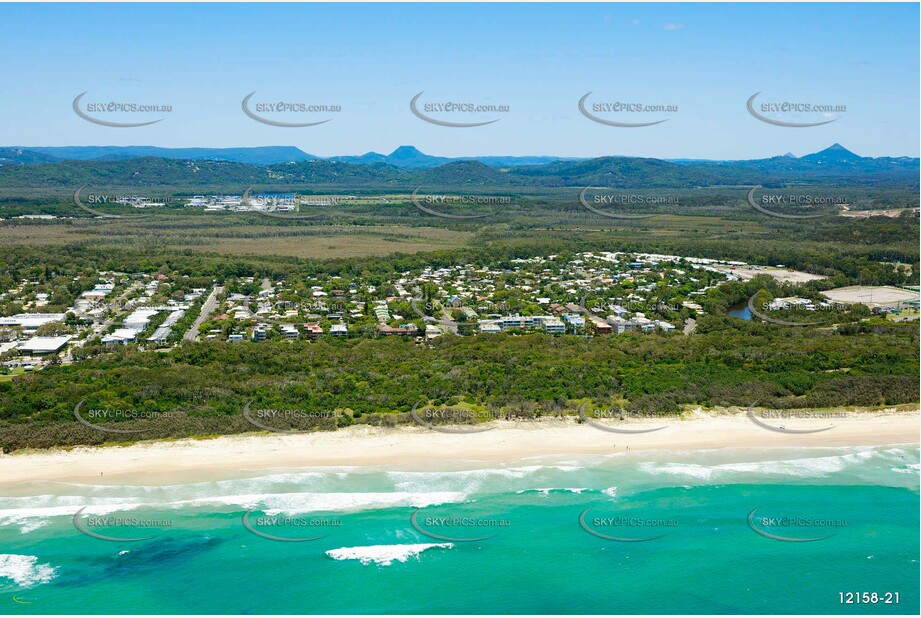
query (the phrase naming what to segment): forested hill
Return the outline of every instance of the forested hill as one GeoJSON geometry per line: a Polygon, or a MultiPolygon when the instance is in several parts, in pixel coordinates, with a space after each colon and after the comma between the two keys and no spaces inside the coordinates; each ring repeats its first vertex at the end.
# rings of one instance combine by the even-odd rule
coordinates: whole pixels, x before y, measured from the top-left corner
{"type": "Polygon", "coordinates": [[[0,165],[0,186],[20,188],[69,187],[84,185],[119,187],[269,186],[294,186],[318,184],[346,189],[411,189],[417,186],[459,188],[470,187],[573,187],[600,186],[624,188],[683,188],[750,185],[778,186],[804,184],[917,188],[919,184],[919,162],[918,158],[876,158],[860,157],[836,144],[828,149],[800,158],[781,156],[761,160],[672,162],[659,159],[614,156],[583,160],[562,160],[549,163],[502,168],[471,160],[453,160],[444,164],[424,169],[400,167],[385,162],[361,163],[316,159],[264,165],[209,159],[192,160],[157,157],[98,160],[42,161],[42,154],[31,157],[27,151],[17,151],[16,157],[32,163],[0,165]]]}

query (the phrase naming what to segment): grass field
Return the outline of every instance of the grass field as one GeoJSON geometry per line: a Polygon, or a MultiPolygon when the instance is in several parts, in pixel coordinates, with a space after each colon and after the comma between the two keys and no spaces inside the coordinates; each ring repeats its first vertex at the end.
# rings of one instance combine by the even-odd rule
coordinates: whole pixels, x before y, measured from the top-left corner
{"type": "Polygon", "coordinates": [[[2,244],[9,246],[34,246],[91,245],[98,249],[136,247],[200,251],[224,256],[280,256],[302,258],[343,258],[432,251],[481,245],[486,241],[500,239],[511,244],[524,239],[555,239],[563,236],[578,238],[593,234],[606,234],[613,238],[697,237],[702,238],[767,236],[773,231],[764,222],[755,220],[728,220],[710,216],[661,215],[642,220],[612,220],[581,210],[567,211],[555,205],[536,204],[525,212],[498,214],[474,220],[445,219],[421,213],[412,208],[386,208],[349,214],[353,209],[336,207],[312,220],[278,220],[255,214],[217,213],[183,210],[148,211],[143,219],[107,219],[86,217],[43,220],[10,220],[2,223],[2,244]]]}
{"type": "Polygon", "coordinates": [[[7,225],[3,231],[3,245],[51,246],[90,243],[99,248],[142,245],[168,247],[183,250],[193,250],[231,256],[252,255],[269,255],[306,258],[355,257],[366,255],[385,255],[396,252],[413,253],[466,246],[475,233],[434,227],[366,226],[308,226],[239,225],[204,225],[194,219],[185,224],[179,218],[160,223],[157,219],[138,221],[46,221],[24,225],[7,225]]]}
{"type": "Polygon", "coordinates": [[[17,376],[22,375],[26,372],[22,367],[10,369],[10,373],[6,374],[0,374],[0,382],[5,382],[13,380],[17,376]]]}

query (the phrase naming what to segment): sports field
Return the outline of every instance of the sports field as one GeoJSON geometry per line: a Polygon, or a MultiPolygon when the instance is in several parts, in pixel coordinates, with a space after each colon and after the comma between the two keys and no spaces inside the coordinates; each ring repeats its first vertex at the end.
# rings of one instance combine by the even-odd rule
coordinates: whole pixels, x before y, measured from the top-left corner
{"type": "Polygon", "coordinates": [[[919,299],[919,293],[910,290],[888,286],[849,286],[826,291],[821,294],[832,300],[844,303],[861,303],[872,307],[874,306],[889,305],[919,299]]]}

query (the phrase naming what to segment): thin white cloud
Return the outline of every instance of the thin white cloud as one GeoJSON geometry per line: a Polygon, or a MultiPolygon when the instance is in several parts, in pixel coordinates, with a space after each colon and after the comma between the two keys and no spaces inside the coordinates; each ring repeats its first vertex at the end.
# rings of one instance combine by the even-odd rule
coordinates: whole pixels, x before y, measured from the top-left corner
{"type": "Polygon", "coordinates": [[[672,23],[667,23],[665,24],[664,25],[664,30],[678,30],[684,28],[684,24],[672,23]]]}

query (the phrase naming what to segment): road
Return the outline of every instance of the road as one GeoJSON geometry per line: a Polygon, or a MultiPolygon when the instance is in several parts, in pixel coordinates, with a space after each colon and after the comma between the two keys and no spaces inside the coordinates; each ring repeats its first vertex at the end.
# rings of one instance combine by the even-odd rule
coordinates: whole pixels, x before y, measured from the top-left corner
{"type": "Polygon", "coordinates": [[[94,335],[98,335],[104,333],[121,314],[118,310],[124,306],[125,300],[130,294],[145,286],[143,281],[136,281],[129,286],[124,293],[119,296],[112,304],[113,309],[110,313],[109,317],[99,326],[95,330],[94,335]]]}
{"type": "Polygon", "coordinates": [[[116,299],[109,303],[111,310],[109,316],[104,322],[93,328],[92,332],[86,337],[80,340],[76,340],[70,345],[62,358],[62,364],[69,364],[73,362],[72,353],[74,348],[81,347],[88,341],[93,338],[104,334],[116,319],[122,315],[120,309],[124,306],[125,300],[129,295],[136,291],[144,285],[143,281],[135,281],[116,299]]]}
{"type": "Polygon", "coordinates": [[[453,320],[450,314],[446,308],[442,308],[442,319],[439,323],[444,327],[454,334],[458,334],[458,326],[457,322],[453,320]]]}
{"type": "Polygon", "coordinates": [[[696,327],[696,322],[693,318],[688,318],[684,326],[683,333],[686,335],[690,335],[696,327]]]}
{"type": "MultiPolygon", "coordinates": [[[[413,309],[423,320],[427,324],[438,324],[454,334],[458,334],[458,326],[457,322],[453,320],[448,310],[450,307],[438,303],[441,313],[441,320],[433,316],[427,316],[422,311],[415,303],[412,296],[410,302],[413,309]]],[[[415,298],[421,298],[422,292],[417,286],[414,290],[415,298]]]]}
{"type": "Polygon", "coordinates": [[[223,292],[223,286],[215,286],[203,304],[199,315],[184,335],[183,339],[187,341],[195,341],[198,337],[198,329],[207,319],[217,306],[217,296],[223,292]]]}

